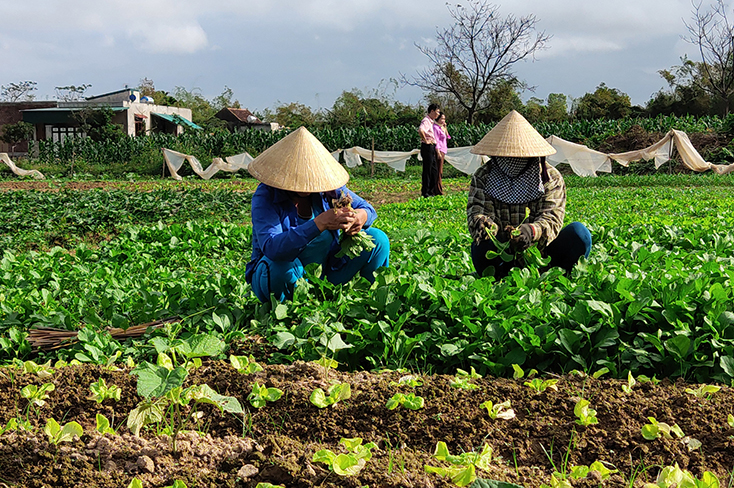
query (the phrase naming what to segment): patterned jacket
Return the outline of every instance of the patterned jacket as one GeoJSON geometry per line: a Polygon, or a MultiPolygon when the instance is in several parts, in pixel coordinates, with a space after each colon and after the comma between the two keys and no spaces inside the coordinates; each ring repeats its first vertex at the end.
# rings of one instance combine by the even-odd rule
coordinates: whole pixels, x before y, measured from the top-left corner
{"type": "Polygon", "coordinates": [[[485,193],[484,189],[489,168],[489,164],[485,164],[476,171],[472,179],[469,191],[467,210],[467,222],[469,231],[474,242],[478,243],[489,238],[487,234],[487,229],[501,241],[507,241],[504,230],[507,225],[518,227],[525,217],[526,207],[530,209],[529,218],[524,222],[530,224],[533,230],[533,242],[537,243],[537,247],[541,250],[556,238],[563,224],[565,213],[566,196],[565,183],[561,174],[557,169],[549,165],[547,166],[549,179],[544,185],[545,192],[542,197],[526,204],[509,204],[498,201],[485,193]]]}

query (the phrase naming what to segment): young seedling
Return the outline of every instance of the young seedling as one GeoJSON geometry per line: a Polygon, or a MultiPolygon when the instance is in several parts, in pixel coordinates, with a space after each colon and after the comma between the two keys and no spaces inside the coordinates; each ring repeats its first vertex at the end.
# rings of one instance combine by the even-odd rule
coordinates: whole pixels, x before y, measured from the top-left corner
{"type": "Polygon", "coordinates": [[[704,384],[695,389],[687,388],[685,390],[686,393],[691,394],[698,398],[703,398],[710,399],[713,394],[719,392],[722,387],[711,385],[704,384]]]}
{"type": "Polygon", "coordinates": [[[22,370],[26,373],[34,374],[41,379],[45,379],[49,378],[53,376],[54,370],[51,366],[51,359],[45,363],[40,365],[31,360],[23,362],[22,370]]]}
{"type": "Polygon", "coordinates": [[[576,404],[574,410],[574,414],[577,416],[576,423],[582,426],[586,426],[596,424],[598,424],[598,420],[596,416],[596,410],[590,408],[590,402],[584,399],[580,399],[576,404]]]}
{"type": "Polygon", "coordinates": [[[133,478],[127,488],[143,488],[143,486],[142,481],[137,478],[133,478]]]}
{"type": "Polygon", "coordinates": [[[259,384],[257,381],[252,386],[252,391],[248,396],[248,400],[251,405],[256,408],[261,408],[265,406],[267,402],[273,402],[281,398],[283,394],[283,391],[277,388],[271,387],[269,388],[259,384]]]}
{"type": "Polygon", "coordinates": [[[449,467],[437,467],[424,465],[424,471],[427,473],[433,473],[443,476],[449,477],[453,483],[460,487],[469,485],[477,479],[476,472],[477,468],[487,471],[492,458],[492,448],[487,444],[484,445],[482,451],[478,453],[474,452],[466,452],[459,455],[451,455],[445,442],[439,441],[436,447],[433,455],[437,460],[446,462],[452,465],[449,467]]]}
{"type": "Polygon", "coordinates": [[[188,488],[184,481],[180,480],[174,480],[173,484],[169,486],[165,487],[166,488],[188,488]]]}
{"type": "Polygon", "coordinates": [[[16,418],[10,418],[5,426],[0,426],[0,435],[1,435],[7,432],[21,430],[21,429],[29,433],[32,429],[32,426],[29,420],[20,420],[16,418]]]}
{"type": "Polygon", "coordinates": [[[330,470],[340,476],[353,476],[357,474],[361,471],[372,456],[371,450],[377,446],[372,442],[362,445],[362,438],[341,438],[340,443],[346,448],[347,453],[336,454],[332,451],[327,449],[317,451],[313,456],[312,461],[327,464],[330,470]]]}
{"type": "Polygon", "coordinates": [[[480,406],[480,408],[486,408],[491,419],[500,419],[509,420],[515,418],[516,416],[514,411],[511,407],[511,403],[509,399],[501,403],[495,404],[490,400],[483,402],[480,406]]]}
{"type": "Polygon", "coordinates": [[[398,382],[391,381],[389,386],[407,386],[413,388],[421,386],[423,384],[419,377],[412,375],[405,375],[399,378],[398,382]]]}
{"type": "Polygon", "coordinates": [[[622,388],[623,392],[628,394],[632,392],[632,389],[636,383],[636,381],[632,375],[631,370],[629,373],[628,371],[627,384],[625,385],[623,384],[621,388],[622,388]]]}
{"type": "Polygon", "coordinates": [[[45,405],[45,400],[49,398],[48,392],[55,391],[55,386],[51,383],[45,383],[40,388],[35,385],[28,385],[21,390],[21,396],[27,399],[29,403],[38,407],[45,405]]]}
{"type": "Polygon", "coordinates": [[[404,408],[412,410],[418,410],[424,407],[424,397],[416,396],[413,392],[406,395],[401,393],[395,393],[387,402],[386,406],[389,410],[393,410],[402,405],[404,408]]]}
{"type": "Polygon", "coordinates": [[[247,356],[240,356],[230,355],[229,359],[231,364],[239,373],[244,374],[252,374],[256,372],[263,371],[263,367],[257,363],[253,355],[247,356]]]}
{"type": "Polygon", "coordinates": [[[529,381],[524,382],[524,385],[530,387],[538,392],[542,392],[549,388],[558,391],[557,385],[558,379],[552,379],[544,380],[540,378],[534,378],[529,381]]]}
{"type": "Polygon", "coordinates": [[[257,484],[255,488],[285,488],[285,486],[283,485],[274,485],[270,483],[265,482],[261,482],[257,484]]]}
{"type": "Polygon", "coordinates": [[[471,372],[467,372],[461,369],[457,369],[457,373],[455,379],[450,382],[452,387],[470,390],[475,390],[480,388],[470,380],[482,378],[475,370],[474,367],[471,367],[471,372]]]}
{"type": "Polygon", "coordinates": [[[97,382],[89,384],[92,395],[90,398],[98,403],[102,403],[108,399],[119,401],[121,397],[121,389],[114,385],[108,386],[103,378],[99,378],[97,382]]]}
{"type": "Polygon", "coordinates": [[[641,432],[642,436],[647,440],[655,440],[662,436],[663,437],[669,439],[673,438],[671,434],[673,434],[678,438],[683,438],[684,434],[677,424],[671,426],[667,423],[659,422],[653,417],[647,417],[651,424],[646,424],[642,427],[641,432]]]}
{"type": "Polygon", "coordinates": [[[328,388],[328,394],[324,392],[321,388],[316,388],[312,393],[309,398],[312,404],[313,404],[319,408],[324,408],[336,405],[339,401],[347,399],[351,397],[351,386],[347,383],[337,383],[328,388]]]}
{"type": "MultiPolygon", "coordinates": [[[[335,256],[336,258],[347,257],[352,259],[358,257],[362,252],[374,249],[376,245],[373,237],[361,230],[357,233],[353,235],[348,235],[342,232],[340,236],[340,250],[335,256]]],[[[334,212],[342,208],[346,208],[353,210],[352,205],[352,198],[348,193],[342,192],[339,198],[332,201],[334,212]]]]}
{"type": "Polygon", "coordinates": [[[583,465],[579,465],[571,467],[568,473],[564,474],[554,470],[551,476],[550,485],[541,484],[539,488],[573,488],[569,480],[580,480],[585,478],[593,472],[598,473],[597,479],[603,481],[609,478],[613,474],[618,472],[618,470],[611,470],[597,460],[589,466],[583,465]]]}
{"type": "Polygon", "coordinates": [[[97,413],[96,416],[96,429],[98,433],[104,434],[108,434],[115,435],[116,431],[111,425],[109,420],[102,414],[97,413]]]}
{"type": "Polygon", "coordinates": [[[54,418],[48,418],[44,431],[48,436],[51,443],[56,445],[62,442],[70,442],[76,437],[81,437],[83,434],[83,429],[80,424],[74,421],[69,422],[62,427],[58,423],[54,418]]]}
{"type": "Polygon", "coordinates": [[[705,471],[700,479],[696,479],[689,471],[681,469],[677,463],[673,466],[667,466],[662,469],[654,483],[648,483],[644,484],[643,488],[670,488],[674,487],[683,488],[718,488],[720,484],[719,480],[712,472],[705,471]]]}
{"type": "MultiPolygon", "coordinates": [[[[513,372],[513,379],[518,380],[526,377],[525,371],[517,364],[512,364],[513,372]]],[[[538,373],[536,369],[531,369],[527,374],[527,379],[530,379],[534,377],[534,375],[538,373]]]]}

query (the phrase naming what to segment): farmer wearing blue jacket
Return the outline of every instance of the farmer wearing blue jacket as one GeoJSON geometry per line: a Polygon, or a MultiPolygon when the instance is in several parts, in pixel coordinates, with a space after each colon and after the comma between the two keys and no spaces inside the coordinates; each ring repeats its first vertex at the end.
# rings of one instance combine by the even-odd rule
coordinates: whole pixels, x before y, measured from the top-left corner
{"type": "Polygon", "coordinates": [[[374,282],[374,270],[389,264],[389,241],[385,233],[371,226],[377,217],[374,207],[345,187],[350,175],[306,128],[301,127],[270,147],[249,164],[248,171],[261,182],[252,199],[251,209],[253,230],[251,259],[246,268],[246,277],[258,299],[263,302],[269,301],[271,293],[278,301],[291,299],[298,279],[304,276],[304,267],[311,263],[321,264],[324,277],[334,284],[345,284],[358,273],[370,282],[374,282]],[[357,257],[335,257],[341,247],[339,243],[340,234],[353,235],[361,231],[372,237],[375,247],[361,252],[357,257]],[[352,197],[351,207],[333,208],[334,203],[341,195],[352,197]]]}

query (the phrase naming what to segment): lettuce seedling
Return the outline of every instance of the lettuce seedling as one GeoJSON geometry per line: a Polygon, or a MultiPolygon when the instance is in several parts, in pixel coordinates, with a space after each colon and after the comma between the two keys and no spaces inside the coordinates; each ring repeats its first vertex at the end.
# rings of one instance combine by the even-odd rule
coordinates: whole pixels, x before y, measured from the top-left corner
{"type": "Polygon", "coordinates": [[[679,438],[683,438],[684,434],[677,424],[671,426],[667,423],[659,422],[653,417],[648,417],[648,420],[652,423],[643,425],[641,430],[642,436],[647,440],[654,440],[662,436],[669,439],[673,439],[671,433],[679,438]]]}
{"type": "Polygon", "coordinates": [[[141,481],[137,477],[133,478],[127,488],[143,488],[143,486],[142,481],[141,481]]]}
{"type": "Polygon", "coordinates": [[[263,367],[258,363],[256,361],[253,355],[247,356],[240,356],[230,355],[229,359],[231,364],[239,373],[244,374],[252,374],[256,372],[263,371],[263,367]]]}
{"type": "Polygon", "coordinates": [[[450,463],[451,467],[437,467],[424,465],[424,471],[427,473],[433,473],[450,478],[452,482],[461,487],[466,486],[472,483],[477,479],[476,472],[476,468],[485,470],[489,470],[489,464],[492,458],[492,448],[487,444],[484,445],[482,451],[478,453],[474,452],[466,452],[459,455],[450,455],[446,443],[442,441],[438,441],[433,455],[437,460],[450,463]]]}
{"type": "Polygon", "coordinates": [[[732,428],[734,428],[734,415],[728,413],[727,420],[728,425],[732,428]]]}
{"type": "Polygon", "coordinates": [[[267,402],[273,402],[282,397],[283,391],[277,388],[271,387],[269,388],[259,384],[257,381],[252,386],[252,391],[248,396],[248,400],[251,405],[256,408],[261,408],[265,406],[267,402]]]}
{"type": "Polygon", "coordinates": [[[500,419],[509,420],[516,417],[514,410],[511,408],[511,403],[509,399],[501,403],[495,404],[490,400],[483,402],[480,406],[480,408],[486,408],[491,419],[500,419]]]}
{"type": "Polygon", "coordinates": [[[316,388],[312,393],[309,398],[312,404],[313,404],[319,408],[327,408],[325,407],[336,405],[339,401],[347,399],[351,397],[351,386],[347,383],[337,383],[328,388],[328,395],[320,388],[316,388]]]}
{"type": "Polygon", "coordinates": [[[471,367],[471,372],[467,372],[464,370],[457,368],[457,374],[454,380],[450,383],[452,387],[465,389],[470,390],[475,390],[480,388],[470,381],[473,379],[478,379],[482,377],[475,371],[474,367],[471,367]]]}
{"type": "Polygon", "coordinates": [[[37,375],[41,379],[45,379],[49,378],[54,374],[54,370],[51,366],[51,359],[45,363],[40,365],[31,360],[23,362],[22,368],[23,372],[37,375]]]}
{"type": "Polygon", "coordinates": [[[92,395],[90,398],[98,403],[102,403],[108,399],[119,401],[121,397],[121,389],[114,385],[107,386],[105,381],[102,377],[97,382],[89,384],[92,395]]]}
{"type": "MultiPolygon", "coordinates": [[[[526,377],[525,371],[517,364],[512,364],[513,372],[513,379],[518,380],[526,377]]],[[[530,379],[539,372],[535,369],[531,369],[527,374],[527,378],[530,379]]]]}
{"type": "Polygon", "coordinates": [[[398,382],[391,381],[389,386],[407,386],[413,388],[421,386],[423,384],[419,377],[412,375],[405,375],[399,378],[398,382]]]}
{"type": "Polygon", "coordinates": [[[538,392],[542,392],[549,388],[557,391],[558,389],[556,385],[558,381],[557,379],[552,379],[544,380],[540,378],[534,378],[529,381],[525,381],[524,385],[530,387],[538,392]]]}
{"type": "Polygon", "coordinates": [[[285,486],[283,485],[274,485],[270,483],[265,482],[261,482],[257,484],[255,488],[285,488],[285,486]]]}
{"type": "Polygon", "coordinates": [[[569,479],[580,480],[586,478],[591,472],[597,472],[601,481],[608,479],[613,474],[618,472],[618,470],[611,470],[599,461],[596,461],[589,466],[583,465],[572,466],[567,474],[556,471],[552,472],[550,484],[551,485],[541,484],[539,488],[572,488],[573,485],[569,482],[569,479]]]}
{"type": "Polygon", "coordinates": [[[1,435],[7,432],[14,431],[23,430],[29,433],[33,428],[29,420],[20,420],[14,417],[9,419],[5,426],[0,426],[0,435],[1,435]]]}
{"type": "Polygon", "coordinates": [[[188,488],[184,481],[180,480],[174,480],[173,484],[169,486],[165,487],[166,488],[188,488]]]}
{"type": "Polygon", "coordinates": [[[70,442],[76,437],[81,437],[83,434],[83,429],[80,424],[74,421],[69,422],[62,427],[53,418],[49,418],[43,431],[48,435],[49,441],[53,444],[58,444],[61,442],[70,442]]]}
{"type": "Polygon", "coordinates": [[[666,466],[659,473],[655,483],[646,483],[643,488],[719,488],[720,483],[717,477],[712,473],[708,471],[704,472],[701,479],[696,479],[689,471],[681,469],[677,463],[673,466],[666,466]]]}
{"type": "Polygon", "coordinates": [[[628,374],[627,380],[627,384],[625,385],[623,384],[621,388],[622,388],[623,392],[630,394],[632,391],[633,386],[636,384],[636,381],[632,375],[631,371],[629,371],[628,374]]]}
{"type": "Polygon", "coordinates": [[[327,464],[330,470],[341,476],[353,476],[359,473],[366,464],[372,457],[371,450],[377,446],[372,442],[362,445],[362,438],[342,438],[339,442],[345,447],[348,452],[336,455],[333,451],[326,449],[317,451],[313,456],[312,461],[327,464]]]}
{"type": "Polygon", "coordinates": [[[416,396],[413,392],[406,395],[401,393],[396,393],[388,400],[386,406],[389,410],[393,410],[400,406],[412,410],[417,410],[424,407],[424,397],[416,396]]]}
{"type": "Polygon", "coordinates": [[[96,429],[98,433],[104,434],[108,434],[115,435],[116,431],[111,425],[108,419],[102,414],[97,413],[96,416],[96,429]]]}
{"type": "Polygon", "coordinates": [[[596,416],[596,410],[590,408],[590,402],[582,398],[576,404],[574,409],[574,413],[577,417],[576,423],[583,426],[586,426],[594,424],[598,424],[598,420],[596,416]]]}
{"type": "Polygon", "coordinates": [[[687,388],[686,387],[685,392],[693,395],[699,398],[705,398],[710,399],[712,394],[717,393],[722,387],[711,385],[704,384],[695,389],[687,388]]]}
{"type": "Polygon", "coordinates": [[[54,391],[56,386],[52,383],[47,383],[38,388],[36,385],[28,385],[21,389],[21,396],[29,401],[30,404],[40,407],[46,404],[45,400],[49,398],[48,392],[54,391]]]}

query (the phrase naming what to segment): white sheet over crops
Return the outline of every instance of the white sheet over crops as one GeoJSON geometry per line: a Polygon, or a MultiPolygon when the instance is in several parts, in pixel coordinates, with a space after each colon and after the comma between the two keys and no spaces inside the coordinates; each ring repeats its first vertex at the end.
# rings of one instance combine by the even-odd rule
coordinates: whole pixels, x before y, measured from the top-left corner
{"type": "Polygon", "coordinates": [[[31,176],[37,179],[44,179],[44,175],[37,170],[25,170],[18,167],[9,157],[8,153],[0,153],[0,160],[8,166],[13,173],[19,176],[31,176]]]}

